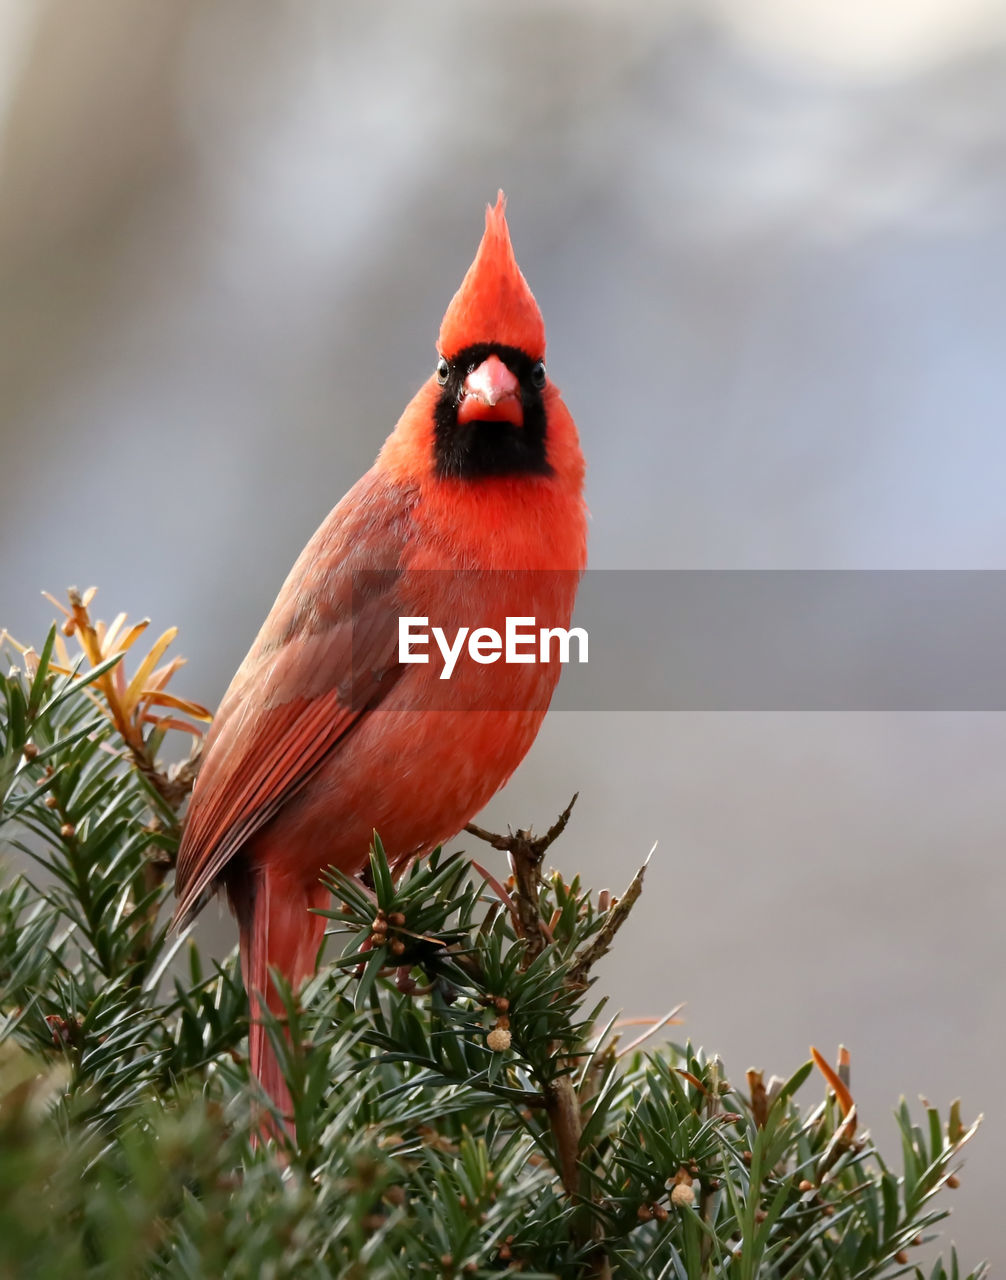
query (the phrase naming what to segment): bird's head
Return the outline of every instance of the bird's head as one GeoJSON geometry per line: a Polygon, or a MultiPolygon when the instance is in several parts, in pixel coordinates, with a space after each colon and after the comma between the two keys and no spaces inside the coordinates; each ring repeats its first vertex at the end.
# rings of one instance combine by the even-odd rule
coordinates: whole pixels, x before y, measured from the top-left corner
{"type": "Polygon", "coordinates": [[[576,429],[545,369],[545,327],[540,310],[514,256],[505,214],[505,197],[500,190],[495,206],[487,207],[484,233],[473,261],[447,309],[440,328],[434,372],[405,413],[381,454],[381,466],[404,479],[429,479],[468,482],[551,478],[578,491],[584,470],[576,429]]]}
{"type": "Polygon", "coordinates": [[[485,231],[474,260],[447,309],[440,329],[435,379],[439,389],[435,411],[434,456],[437,474],[466,479],[494,475],[548,473],[544,395],[548,381],[545,366],[545,328],[537,303],[515,259],[505,215],[505,199],[501,190],[495,206],[487,207],[485,231]]]}

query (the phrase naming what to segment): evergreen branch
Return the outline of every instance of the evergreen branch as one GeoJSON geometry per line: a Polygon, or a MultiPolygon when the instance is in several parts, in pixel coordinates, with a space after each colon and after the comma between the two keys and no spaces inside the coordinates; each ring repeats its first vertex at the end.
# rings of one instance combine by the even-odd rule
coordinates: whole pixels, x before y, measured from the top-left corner
{"type": "MultiPolygon", "coordinates": [[[[501,885],[458,855],[435,854],[394,875],[376,839],[369,872],[374,892],[334,870],[327,879],[340,904],[329,913],[342,950],[300,992],[286,991],[284,1015],[268,1026],[290,1086],[300,1139],[284,1167],[268,1147],[250,1147],[260,1098],[247,1076],[247,1004],[235,954],[214,966],[191,939],[169,937],[163,920],[180,803],[197,763],[193,757],[174,780],[157,759],[173,696],[164,693],[163,636],[130,680],[120,674],[123,656],[144,630],[118,617],[107,629],[94,622],[88,670],[61,651],[58,633],[0,677],[0,829],[45,871],[37,883],[15,875],[0,890],[0,1260],[3,1275],[250,1276],[457,1280],[519,1270],[525,1277],[721,1280],[861,1280],[911,1269],[913,1252],[939,1222],[977,1124],[965,1125],[956,1101],[945,1118],[927,1103],[920,1123],[902,1103],[897,1116],[902,1141],[898,1169],[857,1129],[846,1054],[833,1069],[818,1055],[826,1096],[799,1104],[813,1066],[808,1061],[783,1082],[750,1072],[742,1093],[732,1087],[719,1058],[643,1037],[619,1050],[615,1024],[589,996],[593,966],[613,945],[642,887],[642,868],[620,901],[542,871],[543,855],[568,822],[571,805],[546,834],[471,832],[512,857],[513,884],[501,885]],[[123,730],[139,728],[150,768],[130,749],[123,730]],[[127,720],[110,714],[108,688],[127,720]]],[[[930,1280],[982,1280],[951,1252],[933,1268],[930,1280]]]]}

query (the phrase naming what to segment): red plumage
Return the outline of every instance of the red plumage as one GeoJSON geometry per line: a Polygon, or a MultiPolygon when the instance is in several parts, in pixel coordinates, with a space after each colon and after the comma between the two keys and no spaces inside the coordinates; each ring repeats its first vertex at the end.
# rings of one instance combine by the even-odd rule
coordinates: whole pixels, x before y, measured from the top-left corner
{"type": "Polygon", "coordinates": [[[574,422],[541,365],[546,342],[541,314],[513,256],[501,192],[474,261],[443,319],[438,346],[446,382],[434,374],[411,401],[372,467],[331,512],[299,557],[215,715],[187,817],[176,869],[177,921],[189,920],[212,890],[223,883],[239,923],[243,976],[251,1001],[250,1065],[271,1096],[286,1111],[290,1098],[257,1016],[261,997],[279,1006],[268,970],[275,967],[294,987],[313,972],[325,922],[309,910],[327,901],[318,876],[330,864],[352,875],[363,867],[375,828],[393,861],[424,853],[457,833],[506,781],[535,739],[558,676],[559,664],[486,665],[460,660],[449,682],[441,681],[439,664],[403,665],[398,662],[398,616],[424,616],[451,635],[458,626],[505,628],[506,616],[535,616],[539,625],[568,626],[586,554],[583,461],[574,422]]]}

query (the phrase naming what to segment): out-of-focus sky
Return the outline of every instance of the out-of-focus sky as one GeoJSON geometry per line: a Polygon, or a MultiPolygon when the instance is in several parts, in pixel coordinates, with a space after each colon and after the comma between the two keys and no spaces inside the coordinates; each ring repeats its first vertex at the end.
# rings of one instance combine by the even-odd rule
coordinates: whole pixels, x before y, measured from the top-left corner
{"type": "MultiPolygon", "coordinates": [[[[103,616],[122,610],[179,625],[190,662],[177,687],[212,705],[221,694],[304,540],[367,465],[432,362],[439,318],[478,244],[484,202],[505,187],[516,253],[547,317],[550,371],[579,422],[588,459],[593,566],[638,568],[1006,568],[1002,386],[1006,361],[1006,11],[999,0],[706,0],[537,0],[511,4],[268,3],[264,0],[1,0],[0,22],[0,626],[37,640],[52,614],[37,592],[98,582],[103,616]]],[[[685,1033],[724,1056],[729,1072],[792,1070],[809,1044],[849,1044],[861,1117],[891,1142],[898,1091],[987,1111],[947,1228],[967,1259],[1005,1263],[998,1224],[1004,1141],[997,1066],[1003,1061],[1006,716],[990,714],[633,714],[565,712],[552,716],[527,761],[484,820],[544,826],[577,788],[581,804],[555,861],[618,891],[657,838],[645,899],[604,980],[616,1006],[638,1016],[687,1000],[685,1033]]]]}

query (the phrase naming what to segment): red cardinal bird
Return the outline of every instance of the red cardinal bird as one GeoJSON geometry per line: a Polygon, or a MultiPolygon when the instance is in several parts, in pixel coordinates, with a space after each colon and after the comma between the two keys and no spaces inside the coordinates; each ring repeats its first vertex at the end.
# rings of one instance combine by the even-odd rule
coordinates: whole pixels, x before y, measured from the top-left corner
{"type": "Polygon", "coordinates": [[[436,369],[409,404],[374,464],[326,518],[295,564],[215,715],[189,809],[176,866],[177,924],[187,923],[214,889],[223,885],[239,924],[242,971],[251,1006],[250,1068],[285,1114],[290,1097],[259,1017],[260,1001],[282,1008],[268,971],[275,967],[294,987],[313,973],[326,922],[310,910],[328,903],[319,875],[331,864],[353,875],[364,866],[375,829],[393,862],[412,859],[455,835],[510,777],[538,733],[560,670],[558,662],[484,663],[461,657],[446,681],[433,643],[428,664],[399,661],[399,617],[422,617],[452,638],[459,626],[489,626],[503,634],[507,617],[534,618],[539,625],[568,626],[586,555],[586,515],[582,494],[584,463],[574,422],[545,370],[545,331],[537,304],[513,256],[501,191],[477,253],[441,324],[436,369]]]}

